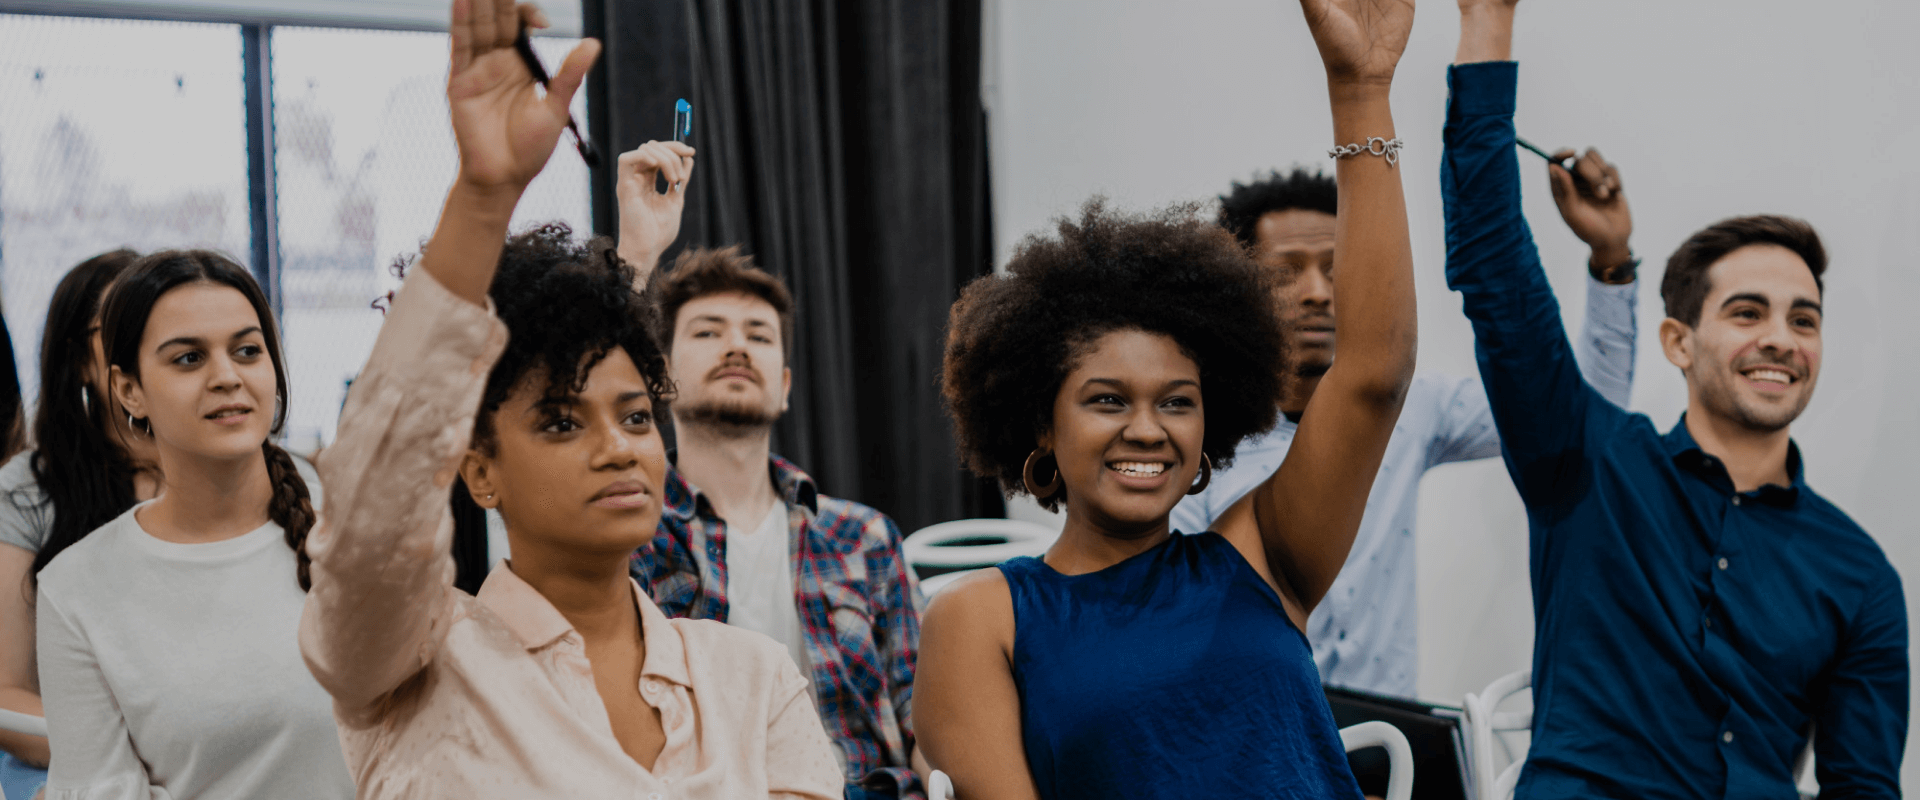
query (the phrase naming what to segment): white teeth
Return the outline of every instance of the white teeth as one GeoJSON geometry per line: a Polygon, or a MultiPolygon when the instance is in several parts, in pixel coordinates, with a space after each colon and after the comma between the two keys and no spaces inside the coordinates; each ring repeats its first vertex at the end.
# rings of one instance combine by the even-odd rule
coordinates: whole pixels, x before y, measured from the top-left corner
{"type": "Polygon", "coordinates": [[[1166,465],[1162,463],[1136,462],[1115,462],[1109,467],[1116,471],[1132,477],[1154,477],[1165,471],[1166,465]]]}
{"type": "Polygon", "coordinates": [[[1770,381],[1784,384],[1791,383],[1792,378],[1787,372],[1773,369],[1756,369],[1746,373],[1749,378],[1758,381],[1770,381]]]}

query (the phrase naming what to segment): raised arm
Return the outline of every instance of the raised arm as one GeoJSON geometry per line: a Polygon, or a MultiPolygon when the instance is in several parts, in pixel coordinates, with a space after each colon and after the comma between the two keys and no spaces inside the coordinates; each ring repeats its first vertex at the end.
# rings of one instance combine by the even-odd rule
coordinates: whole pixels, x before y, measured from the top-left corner
{"type": "Polygon", "coordinates": [[[543,97],[512,47],[521,23],[545,24],[537,10],[489,0],[455,0],[448,98],[461,166],[418,272],[401,291],[342,413],[339,437],[317,465],[330,494],[323,518],[308,540],[314,582],[303,613],[300,644],[310,669],[349,720],[362,713],[426,665],[451,613],[454,571],[449,553],[448,491],[465,450],[488,370],[504,346],[505,332],[485,306],[514,205],[550,155],[565,123],[567,104],[599,50],[591,39],[573,50],[543,97]]]}
{"type": "MultiPolygon", "coordinates": [[[[1630,251],[1632,220],[1618,169],[1590,148],[1583,156],[1572,150],[1557,151],[1547,169],[1552,191],[1563,221],[1590,249],[1586,290],[1586,314],[1574,346],[1580,373],[1596,393],[1621,409],[1630,402],[1636,354],[1637,326],[1635,314],[1638,263],[1630,251]],[[1557,163],[1577,156],[1573,173],[1557,163]]],[[[1500,456],[1501,444],[1483,383],[1477,378],[1446,387],[1441,408],[1441,425],[1431,452],[1430,465],[1500,456]]],[[[1504,31],[1505,26],[1485,26],[1504,31]]]]}
{"type": "Polygon", "coordinates": [[[682,143],[650,141],[619,158],[616,189],[619,209],[618,255],[636,270],[637,285],[645,286],[662,256],[678,237],[687,190],[694,164],[694,149],[682,143]],[[664,193],[658,187],[663,181],[666,185],[664,193]]]}
{"type": "Polygon", "coordinates": [[[1505,59],[1510,53],[1513,3],[1505,0],[1462,0],[1461,59],[1449,72],[1450,89],[1441,175],[1448,252],[1446,269],[1449,286],[1463,295],[1463,307],[1475,330],[1478,365],[1512,476],[1528,506],[1552,505],[1567,500],[1584,485],[1580,478],[1587,441],[1610,422],[1623,418],[1625,413],[1602,401],[1581,378],[1559,310],[1522,212],[1513,121],[1517,66],[1505,59]]]}
{"type": "Polygon", "coordinates": [[[1631,252],[1632,218],[1618,169],[1591,147],[1576,159],[1572,173],[1557,163],[1577,155],[1571,148],[1556,152],[1547,167],[1551,191],[1564,223],[1589,247],[1587,305],[1582,331],[1575,343],[1578,364],[1589,385],[1605,399],[1623,409],[1630,402],[1637,334],[1635,307],[1638,262],[1631,252]]]}
{"type": "MultiPolygon", "coordinates": [[[[1338,210],[1335,234],[1335,304],[1341,315],[1341,352],[1309,401],[1288,455],[1279,470],[1247,498],[1267,564],[1300,621],[1329,589],[1349,553],[1370,489],[1407,392],[1415,361],[1416,315],[1408,228],[1399,167],[1385,157],[1363,153],[1337,159],[1338,210]]],[[[1336,145],[1395,139],[1389,96],[1393,75],[1413,22],[1413,0],[1302,0],[1302,7],[1326,68],[1336,145]]],[[[1245,530],[1247,516],[1229,511],[1216,526],[1245,530]]],[[[1244,533],[1222,531],[1236,539],[1244,533]]]]}

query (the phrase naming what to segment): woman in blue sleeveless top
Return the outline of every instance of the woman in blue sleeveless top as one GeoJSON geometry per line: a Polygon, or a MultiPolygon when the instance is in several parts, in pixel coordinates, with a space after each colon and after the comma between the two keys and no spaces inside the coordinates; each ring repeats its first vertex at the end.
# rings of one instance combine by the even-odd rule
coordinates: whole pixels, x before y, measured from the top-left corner
{"type": "Polygon", "coordinates": [[[1053,237],[1032,236],[1022,243],[1005,273],[971,283],[952,310],[943,381],[961,455],[971,469],[1066,513],[1063,533],[1042,559],[1021,558],[961,579],[936,598],[924,617],[914,699],[915,732],[932,766],[949,773],[961,798],[1358,798],[1302,629],[1346,558],[1414,367],[1414,300],[1406,216],[1393,149],[1388,87],[1412,22],[1412,0],[1301,0],[1327,70],[1337,144],[1359,143],[1336,162],[1341,208],[1333,235],[1341,355],[1319,382],[1283,467],[1202,533],[1169,531],[1169,513],[1184,492],[1204,487],[1214,466],[1226,465],[1240,439],[1274,425],[1285,356],[1272,290],[1292,273],[1284,254],[1248,254],[1227,231],[1184,208],[1149,216],[1118,215],[1093,201],[1053,237]]]}

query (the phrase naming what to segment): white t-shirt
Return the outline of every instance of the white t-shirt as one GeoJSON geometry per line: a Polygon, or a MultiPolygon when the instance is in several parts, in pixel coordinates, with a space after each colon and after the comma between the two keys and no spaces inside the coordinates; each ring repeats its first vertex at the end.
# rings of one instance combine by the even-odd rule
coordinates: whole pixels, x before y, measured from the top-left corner
{"type": "MultiPolygon", "coordinates": [[[[53,508],[47,495],[38,484],[31,467],[31,461],[37,451],[31,449],[20,452],[0,466],[0,543],[10,544],[33,553],[38,553],[44,546],[53,524],[53,508]]],[[[323,497],[316,470],[308,460],[296,454],[291,454],[297,470],[306,483],[314,509],[320,509],[323,497]]]]}
{"type": "MultiPolygon", "coordinates": [[[[764,634],[785,645],[804,676],[809,668],[804,633],[797,610],[789,529],[789,508],[784,502],[775,502],[762,522],[751,530],[728,527],[725,543],[727,574],[728,624],[764,634]]],[[[694,550],[704,555],[704,543],[694,550]]]]}
{"type": "Polygon", "coordinates": [[[234,539],[202,544],[164,542],[142,530],[135,516],[143,502],[64,551],[40,573],[37,620],[39,670],[53,753],[47,793],[50,800],[143,800],[163,798],[351,798],[356,793],[340,745],[329,697],[307,670],[298,647],[297,631],[305,598],[296,581],[295,557],[278,525],[271,523],[234,539]]]}
{"type": "Polygon", "coordinates": [[[42,548],[52,525],[52,510],[46,494],[39,487],[31,469],[31,461],[36,451],[27,449],[17,454],[0,466],[0,541],[36,553],[42,548]]]}

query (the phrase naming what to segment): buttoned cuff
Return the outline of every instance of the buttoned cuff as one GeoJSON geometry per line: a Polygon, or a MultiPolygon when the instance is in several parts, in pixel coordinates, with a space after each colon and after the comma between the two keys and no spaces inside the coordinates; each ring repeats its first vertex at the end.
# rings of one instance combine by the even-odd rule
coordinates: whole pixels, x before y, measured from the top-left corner
{"type": "Polygon", "coordinates": [[[1517,62],[1486,62],[1448,66],[1449,101],[1448,108],[1448,121],[1477,116],[1511,116],[1515,113],[1517,88],[1517,62]]]}

